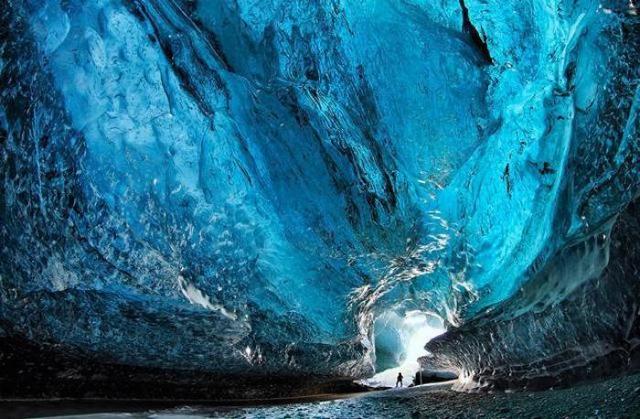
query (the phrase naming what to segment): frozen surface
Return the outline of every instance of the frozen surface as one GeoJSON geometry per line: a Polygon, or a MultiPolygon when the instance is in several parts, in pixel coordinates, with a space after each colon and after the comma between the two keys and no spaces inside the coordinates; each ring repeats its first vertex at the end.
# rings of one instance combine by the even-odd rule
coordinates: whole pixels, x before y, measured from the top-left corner
{"type": "MultiPolygon", "coordinates": [[[[450,328],[478,325],[477,319],[500,307],[506,314],[488,321],[501,335],[465,333],[474,341],[455,340],[459,352],[442,345],[440,362],[472,375],[487,366],[472,362],[490,341],[496,352],[489,362],[545,360],[575,321],[570,312],[560,311],[528,328],[526,317],[562,306],[577,291],[598,283],[610,261],[610,231],[620,213],[638,196],[640,26],[635,2],[608,0],[440,0],[263,0],[198,1],[176,0],[14,0],[0,10],[0,291],[0,334],[16,334],[38,342],[61,343],[114,362],[143,366],[200,369],[235,374],[257,371],[363,377],[393,364],[388,357],[376,361],[376,341],[392,356],[405,350],[397,336],[374,336],[376,318],[417,311],[437,315],[450,328]],[[512,343],[523,351],[509,359],[512,343]]],[[[636,309],[629,305],[613,307],[616,336],[630,339],[636,309]]],[[[615,288],[632,290],[634,260],[629,260],[615,288]]],[[[575,328],[575,351],[593,334],[580,325],[591,323],[585,314],[575,328]]],[[[582,357],[593,360],[609,349],[595,344],[582,357]]],[[[580,310],[574,311],[599,317],[597,305],[580,310]]]]}
{"type": "Polygon", "coordinates": [[[410,389],[393,390],[336,400],[327,399],[321,396],[314,400],[301,401],[277,406],[211,407],[195,404],[173,408],[149,407],[139,404],[126,407],[114,405],[95,405],[75,406],[71,404],[51,407],[28,405],[17,407],[13,411],[33,417],[79,418],[86,419],[137,418],[172,419],[219,418],[344,418],[358,417],[426,419],[435,418],[513,418],[517,419],[552,418],[614,418],[637,417],[640,412],[640,379],[637,375],[565,389],[537,392],[495,393],[491,394],[481,393],[470,394],[451,391],[451,384],[426,385],[410,389]],[[83,411],[96,412],[91,414],[79,414],[83,411]]]}

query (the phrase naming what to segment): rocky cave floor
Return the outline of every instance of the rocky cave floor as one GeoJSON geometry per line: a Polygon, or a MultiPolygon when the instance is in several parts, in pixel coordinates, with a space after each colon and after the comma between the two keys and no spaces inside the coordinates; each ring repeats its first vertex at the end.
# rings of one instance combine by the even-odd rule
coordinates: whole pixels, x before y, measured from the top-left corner
{"type": "Polygon", "coordinates": [[[0,407],[4,417],[39,417],[68,415],[65,417],[102,418],[191,418],[202,417],[225,418],[297,418],[301,417],[324,418],[530,418],[640,418],[640,374],[579,385],[572,388],[531,392],[464,393],[453,391],[450,383],[431,384],[412,388],[358,394],[327,401],[327,396],[320,396],[310,401],[268,406],[207,406],[195,404],[171,408],[136,405],[122,405],[98,404],[86,405],[63,402],[50,402],[38,405],[6,403],[0,407]]]}

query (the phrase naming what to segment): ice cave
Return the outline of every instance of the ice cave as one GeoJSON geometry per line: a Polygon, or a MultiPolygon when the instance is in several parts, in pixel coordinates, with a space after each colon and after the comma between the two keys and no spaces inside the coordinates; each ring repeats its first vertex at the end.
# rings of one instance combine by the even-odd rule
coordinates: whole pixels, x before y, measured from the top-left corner
{"type": "MultiPolygon", "coordinates": [[[[415,374],[451,374],[456,397],[495,393],[508,399],[511,394],[572,388],[604,380],[634,380],[640,360],[640,2],[626,0],[5,0],[0,11],[0,367],[0,399],[104,398],[229,400],[299,396],[392,381],[402,368],[407,386],[415,374]]],[[[640,417],[640,387],[624,401],[629,417],[640,417]]]]}

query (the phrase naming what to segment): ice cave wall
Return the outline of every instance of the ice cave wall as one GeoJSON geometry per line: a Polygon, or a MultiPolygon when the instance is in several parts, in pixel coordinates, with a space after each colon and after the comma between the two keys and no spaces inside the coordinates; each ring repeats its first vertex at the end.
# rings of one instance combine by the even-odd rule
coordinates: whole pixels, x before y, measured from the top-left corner
{"type": "Polygon", "coordinates": [[[557,205],[553,208],[551,235],[543,244],[543,250],[529,266],[517,292],[506,300],[483,311],[466,323],[426,345],[434,356],[421,359],[426,368],[440,367],[457,369],[466,379],[470,388],[479,384],[494,388],[551,387],[585,379],[638,369],[638,315],[638,224],[637,183],[639,124],[637,112],[639,103],[638,77],[639,25],[637,10],[633,5],[609,4],[606,13],[621,13],[620,25],[602,27],[598,32],[592,26],[586,29],[603,44],[598,53],[605,52],[601,60],[594,61],[592,53],[584,49],[567,69],[566,78],[575,77],[575,82],[570,82],[568,92],[574,101],[565,177],[560,184],[557,205]],[[594,87],[594,77],[586,81],[584,76],[600,67],[607,73],[599,88],[603,92],[597,101],[583,102],[585,92],[594,87]],[[591,112],[596,104],[599,110],[591,112]]]}
{"type": "MultiPolygon", "coordinates": [[[[68,345],[94,356],[126,364],[243,373],[254,371],[356,377],[371,373],[374,363],[373,322],[386,311],[428,310],[444,318],[451,327],[472,323],[496,307],[514,307],[513,316],[529,315],[535,307],[558,304],[606,268],[608,243],[597,241],[638,192],[638,18],[634,3],[611,1],[357,1],[56,1],[10,1],[1,14],[0,109],[2,177],[0,238],[1,314],[3,334],[24,336],[33,341],[68,345]],[[588,256],[568,258],[556,286],[535,278],[584,241],[588,256]]],[[[470,356],[443,349],[444,363],[463,365],[470,356]]]]}
{"type": "Polygon", "coordinates": [[[457,371],[463,379],[458,386],[462,389],[537,389],[563,386],[582,380],[604,377],[636,370],[640,367],[639,288],[640,259],[638,255],[640,240],[639,209],[636,201],[619,216],[611,233],[601,233],[563,249],[546,268],[541,270],[514,298],[443,336],[430,341],[426,346],[432,355],[421,358],[422,368],[429,370],[442,368],[457,371]],[[597,267],[599,272],[604,264],[608,266],[599,274],[583,282],[578,275],[597,267]],[[569,294],[562,299],[556,296],[569,294]]]}

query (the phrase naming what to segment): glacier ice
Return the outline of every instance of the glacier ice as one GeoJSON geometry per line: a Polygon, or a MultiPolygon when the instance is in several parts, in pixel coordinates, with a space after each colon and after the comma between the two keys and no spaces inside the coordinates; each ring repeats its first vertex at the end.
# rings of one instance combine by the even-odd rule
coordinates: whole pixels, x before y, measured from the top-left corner
{"type": "Polygon", "coordinates": [[[442,318],[451,331],[431,343],[432,363],[456,368],[471,376],[525,374],[514,365],[540,365],[569,350],[581,357],[563,357],[568,368],[597,359],[635,339],[636,263],[632,239],[638,230],[633,204],[639,190],[640,25],[636,3],[619,0],[437,0],[227,0],[11,0],[0,12],[0,160],[3,166],[0,191],[0,334],[71,347],[93,356],[128,365],[205,370],[227,374],[272,373],[362,378],[389,364],[383,353],[403,351],[392,334],[374,337],[376,319],[419,311],[442,318]],[[385,346],[376,362],[376,344],[385,346]]]}

